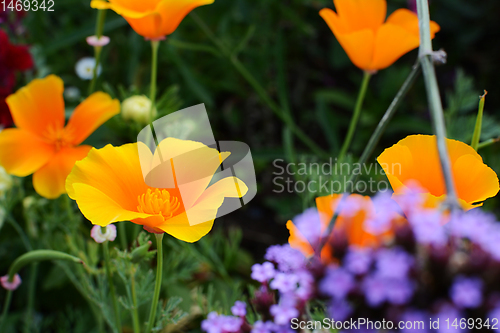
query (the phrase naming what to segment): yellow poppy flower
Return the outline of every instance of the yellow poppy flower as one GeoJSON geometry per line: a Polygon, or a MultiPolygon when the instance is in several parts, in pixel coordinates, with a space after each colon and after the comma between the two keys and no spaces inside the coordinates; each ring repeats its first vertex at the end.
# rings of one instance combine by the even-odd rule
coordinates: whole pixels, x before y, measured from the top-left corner
{"type": "Polygon", "coordinates": [[[101,149],[92,149],[86,158],[76,163],[67,180],[66,186],[69,196],[76,201],[83,215],[95,225],[106,226],[113,222],[128,221],[141,225],[148,231],[158,233],[167,233],[178,239],[188,242],[195,242],[205,235],[211,230],[219,208],[226,197],[235,198],[242,197],[247,193],[248,187],[236,177],[226,177],[208,186],[221,163],[230,155],[226,152],[221,153],[198,142],[168,138],[161,142],[153,155],[143,143],[127,144],[119,147],[107,146],[101,149]],[[169,172],[165,166],[172,167],[175,187],[167,188],[157,188],[148,186],[143,178],[148,179],[152,176],[161,181],[169,172]],[[151,166],[150,170],[143,170],[142,166],[151,166]]]}
{"type": "Polygon", "coordinates": [[[210,4],[215,0],[144,0],[140,1],[132,0],[110,0],[109,2],[101,0],[91,0],[91,7],[98,9],[111,9],[126,19],[132,28],[140,35],[146,38],[153,39],[160,39],[173,33],[187,14],[197,7],[210,4]]]}
{"type": "MultiPolygon", "coordinates": [[[[374,71],[387,68],[403,55],[419,46],[419,28],[417,15],[409,10],[405,9],[399,9],[392,13],[384,24],[387,12],[387,5],[386,0],[334,0],[337,12],[327,8],[321,10],[320,13],[351,60],[358,67],[367,71],[374,71]]],[[[434,38],[435,33],[440,30],[440,26],[431,20],[431,37],[434,38]]]]}
{"type": "Polygon", "coordinates": [[[113,100],[108,94],[97,92],[93,94],[76,107],[69,121],[65,127],[65,110],[63,96],[64,85],[62,80],[57,76],[51,75],[43,79],[36,79],[10,96],[6,100],[17,128],[6,129],[0,132],[0,163],[8,173],[16,176],[23,177],[33,174],[33,185],[38,194],[46,198],[53,199],[58,197],[65,192],[65,181],[75,162],[85,157],[92,147],[85,145],[79,146],[92,132],[114,115],[119,113],[120,105],[119,100],[113,100]]]}
{"type": "MultiPolygon", "coordinates": [[[[435,206],[446,198],[446,189],[437,148],[436,137],[428,135],[410,135],[393,146],[387,149],[376,159],[384,170],[394,191],[396,202],[398,195],[408,190],[412,183],[418,183],[426,198],[426,206],[435,206]]],[[[494,171],[483,163],[481,156],[471,147],[463,142],[446,139],[453,177],[457,193],[461,206],[465,209],[481,206],[483,201],[496,195],[500,189],[498,177],[494,171]]]]}

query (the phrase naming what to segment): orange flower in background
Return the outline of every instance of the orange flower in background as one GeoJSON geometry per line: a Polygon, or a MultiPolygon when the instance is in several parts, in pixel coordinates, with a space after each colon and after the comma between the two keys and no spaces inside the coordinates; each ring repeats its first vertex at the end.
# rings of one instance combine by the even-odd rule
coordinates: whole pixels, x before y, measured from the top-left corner
{"type": "MultiPolygon", "coordinates": [[[[76,201],[83,215],[95,225],[106,226],[114,222],[129,221],[143,226],[148,231],[158,233],[167,233],[178,239],[188,242],[198,241],[211,230],[219,208],[226,197],[234,198],[243,197],[248,189],[244,182],[235,177],[226,177],[209,186],[212,177],[199,178],[200,175],[214,175],[222,162],[230,155],[226,152],[221,153],[198,142],[169,138],[161,141],[152,160],[162,159],[168,165],[183,165],[174,171],[175,181],[191,176],[192,181],[188,183],[189,191],[180,191],[176,184],[176,188],[154,188],[146,185],[141,167],[144,150],[150,150],[142,143],[127,144],[119,147],[107,146],[101,149],[92,149],[86,158],[76,163],[67,180],[66,186],[69,196],[76,201]],[[198,221],[193,224],[193,219],[198,221]]],[[[162,172],[161,168],[155,170],[162,172]]]]}
{"type": "MultiPolygon", "coordinates": [[[[393,226],[403,221],[398,213],[389,217],[390,222],[389,229],[376,234],[367,231],[367,224],[370,219],[374,219],[377,215],[372,199],[370,197],[357,194],[350,194],[343,202],[343,208],[338,207],[342,200],[342,194],[334,194],[316,198],[316,202],[317,210],[309,210],[294,219],[294,221],[288,221],[286,225],[290,233],[289,242],[291,247],[301,251],[307,257],[312,256],[320,238],[324,237],[328,226],[333,216],[334,212],[340,213],[337,217],[333,231],[329,238],[331,240],[336,237],[345,237],[349,244],[361,247],[374,247],[378,246],[393,236],[393,226]]],[[[332,250],[331,245],[327,242],[322,250],[321,257],[325,262],[331,259],[332,250]]]]}
{"type": "MultiPolygon", "coordinates": [[[[384,24],[387,12],[387,5],[386,0],[334,0],[337,12],[327,8],[321,10],[320,13],[351,60],[358,67],[367,71],[374,71],[387,68],[403,55],[419,46],[420,41],[418,19],[417,15],[408,9],[399,9],[392,13],[384,24]]],[[[434,38],[435,33],[440,30],[440,26],[431,20],[431,37],[434,38]]]]}
{"type": "Polygon", "coordinates": [[[65,193],[65,181],[75,162],[85,157],[89,151],[91,147],[85,145],[79,146],[92,132],[114,115],[119,113],[120,105],[118,100],[113,100],[108,94],[97,92],[93,94],[76,107],[65,128],[65,109],[63,97],[64,84],[58,76],[51,75],[43,79],[36,79],[10,96],[6,100],[17,128],[7,129],[0,132],[0,163],[8,173],[20,177],[24,177],[33,174],[33,184],[36,191],[45,198],[54,199],[65,193]]]}
{"type": "MultiPolygon", "coordinates": [[[[440,202],[444,200],[446,195],[446,188],[438,153],[436,137],[428,135],[411,135],[400,141],[392,147],[386,149],[377,159],[384,170],[394,191],[396,202],[398,195],[408,191],[410,186],[416,182],[426,196],[426,206],[434,207],[440,202]]],[[[457,193],[461,206],[465,209],[481,206],[483,201],[496,195],[500,189],[498,177],[494,171],[483,163],[481,156],[471,147],[463,142],[446,139],[453,177],[457,193]]]]}
{"type": "Polygon", "coordinates": [[[146,38],[153,39],[160,39],[173,33],[187,14],[197,7],[204,5],[212,4],[215,0],[145,0],[141,1],[135,0],[110,0],[109,2],[101,0],[91,0],[91,7],[98,9],[111,9],[120,15],[124,17],[134,30],[140,35],[146,38]]]}

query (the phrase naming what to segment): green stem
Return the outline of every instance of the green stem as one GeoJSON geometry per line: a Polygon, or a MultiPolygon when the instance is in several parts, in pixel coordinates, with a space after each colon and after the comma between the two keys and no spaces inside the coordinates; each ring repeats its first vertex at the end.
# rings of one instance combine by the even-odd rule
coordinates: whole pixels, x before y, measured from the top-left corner
{"type": "Polygon", "coordinates": [[[437,146],[441,165],[447,191],[447,204],[450,209],[459,209],[459,205],[456,192],[446,141],[446,130],[444,116],[440,94],[434,66],[432,61],[432,46],[430,30],[430,22],[428,0],[417,0],[417,4],[420,32],[420,44],[419,55],[423,73],[427,94],[429,106],[432,118],[434,130],[437,140],[437,146]]]}
{"type": "MultiPolygon", "coordinates": [[[[360,166],[368,161],[386,128],[407,93],[414,83],[420,72],[420,63],[417,61],[412,70],[401,87],[383,116],[369,140],[358,162],[360,166]]],[[[352,174],[347,184],[352,184],[352,188],[346,188],[346,192],[351,193],[359,175],[357,174],[352,174]]]]}
{"type": "Polygon", "coordinates": [[[122,250],[126,250],[128,245],[126,231],[126,227],[125,223],[128,223],[126,222],[121,222],[119,223],[118,224],[119,233],[121,248],[122,246],[122,250]]]}
{"type": "Polygon", "coordinates": [[[343,160],[348,150],[355,132],[356,128],[361,112],[364,99],[365,98],[368,86],[372,73],[368,72],[369,71],[364,71],[364,75],[356,103],[347,134],[339,154],[338,160],[341,161],[343,160]]]}
{"type": "Polygon", "coordinates": [[[38,263],[33,263],[31,266],[31,270],[30,274],[28,294],[27,305],[25,324],[24,328],[26,333],[28,333],[31,331],[33,315],[34,311],[34,301],[35,297],[36,283],[38,268],[38,263]]]}
{"type": "Polygon", "coordinates": [[[6,316],[10,307],[12,296],[13,291],[11,290],[7,290],[7,294],[5,299],[4,306],[2,313],[2,315],[0,321],[0,332],[4,332],[3,328],[5,321],[6,316]]]}
{"type": "Polygon", "coordinates": [[[156,317],[157,306],[158,304],[161,287],[162,280],[163,262],[163,247],[162,245],[163,233],[159,234],[155,234],[157,245],[157,268],[155,285],[154,294],[151,305],[150,314],[147,324],[147,327],[145,333],[151,333],[156,317]]]}
{"type": "Polygon", "coordinates": [[[132,313],[133,325],[134,333],[140,333],[140,324],[138,311],[137,300],[135,282],[135,269],[132,269],[131,276],[131,287],[133,306],[132,313]]]}
{"type": "Polygon", "coordinates": [[[487,92],[488,91],[484,91],[484,95],[479,97],[481,98],[480,99],[478,111],[478,115],[476,121],[475,128],[471,144],[472,148],[474,148],[477,152],[478,148],[481,134],[482,127],[483,111],[484,111],[485,99],[487,92]]]}
{"type": "Polygon", "coordinates": [[[116,324],[116,329],[117,327],[118,332],[121,332],[121,327],[120,314],[114,285],[111,272],[111,268],[109,250],[109,244],[108,246],[109,241],[105,241],[103,244],[103,250],[105,262],[106,273],[110,290],[116,324]]]}
{"type": "Polygon", "coordinates": [[[153,125],[153,120],[154,112],[156,105],[157,76],[158,58],[159,40],[151,40],[152,54],[151,76],[150,93],[150,99],[151,103],[150,114],[150,127],[156,146],[159,144],[157,139],[154,133],[155,133],[153,125]]]}
{"type": "Polygon", "coordinates": [[[29,239],[20,226],[10,213],[7,213],[6,220],[16,231],[19,235],[23,243],[27,250],[27,251],[31,251],[32,249],[31,243],[30,243],[29,239]]]}
{"type": "Polygon", "coordinates": [[[478,144],[478,150],[482,149],[498,142],[500,142],[500,137],[496,137],[498,138],[494,138],[490,139],[478,144]]]}
{"type": "Polygon", "coordinates": [[[279,119],[284,122],[297,137],[313,152],[317,155],[323,157],[328,158],[329,154],[322,149],[299,128],[294,122],[272,99],[264,88],[246,67],[241,63],[237,57],[223,42],[219,40],[201,18],[193,12],[190,15],[209,38],[230,61],[235,68],[252,87],[256,91],[262,102],[264,102],[279,119]]]}
{"type": "MultiPolygon", "coordinates": [[[[93,77],[91,83],[89,87],[89,95],[93,93],[95,90],[96,83],[97,79],[97,73],[100,62],[102,47],[100,46],[94,46],[95,67],[93,71],[93,77]]],[[[98,15],[96,25],[96,30],[95,34],[98,39],[102,37],[103,33],[106,13],[106,10],[98,10],[98,15]]]]}

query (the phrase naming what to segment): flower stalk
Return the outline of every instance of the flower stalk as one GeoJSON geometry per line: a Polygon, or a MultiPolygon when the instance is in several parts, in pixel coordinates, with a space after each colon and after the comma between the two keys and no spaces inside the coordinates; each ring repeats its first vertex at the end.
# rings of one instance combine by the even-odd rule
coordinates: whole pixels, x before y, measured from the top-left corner
{"type": "Polygon", "coordinates": [[[484,93],[480,98],[479,106],[478,111],[478,115],[476,121],[475,128],[472,139],[471,146],[477,151],[479,147],[480,135],[481,137],[482,124],[483,114],[485,102],[485,98],[487,94],[487,92],[485,89],[484,93]]]}
{"type": "MultiPolygon", "coordinates": [[[[98,67],[99,67],[102,50],[102,46],[94,46],[94,50],[95,66],[93,70],[93,77],[91,83],[89,87],[89,95],[93,93],[95,90],[97,78],[98,67]]],[[[106,14],[106,10],[100,9],[98,13],[96,25],[96,31],[95,35],[99,40],[103,35],[104,26],[106,14]]]]}
{"type": "Polygon", "coordinates": [[[155,134],[153,123],[154,111],[156,106],[157,82],[157,76],[158,58],[159,40],[151,40],[152,56],[151,74],[150,95],[151,105],[149,113],[150,119],[150,127],[156,146],[158,146],[158,140],[155,134]]]}
{"type": "Polygon", "coordinates": [[[157,268],[155,284],[154,294],[151,305],[150,314],[147,324],[147,327],[145,333],[149,333],[152,332],[152,329],[155,322],[156,316],[157,307],[160,293],[162,280],[163,262],[163,247],[162,245],[163,233],[159,234],[155,234],[157,245],[157,268]]]}
{"type": "Polygon", "coordinates": [[[365,98],[368,86],[372,73],[368,71],[364,71],[364,74],[359,93],[357,99],[356,103],[347,134],[339,154],[338,160],[341,161],[343,160],[347,152],[352,141],[353,136],[360,116],[364,99],[365,98]]]}
{"type": "Polygon", "coordinates": [[[105,241],[103,244],[103,249],[105,264],[106,273],[110,290],[111,297],[113,305],[116,327],[119,333],[121,331],[121,326],[120,313],[117,300],[116,293],[111,273],[111,268],[109,250],[109,244],[108,246],[109,241],[105,241]]]}
{"type": "Polygon", "coordinates": [[[456,191],[446,141],[446,131],[443,108],[434,66],[432,57],[433,53],[431,38],[429,9],[428,0],[417,0],[417,4],[420,32],[420,41],[419,56],[422,68],[427,94],[428,102],[430,110],[435,134],[436,134],[438,151],[447,192],[447,204],[450,209],[459,209],[456,191]]]}

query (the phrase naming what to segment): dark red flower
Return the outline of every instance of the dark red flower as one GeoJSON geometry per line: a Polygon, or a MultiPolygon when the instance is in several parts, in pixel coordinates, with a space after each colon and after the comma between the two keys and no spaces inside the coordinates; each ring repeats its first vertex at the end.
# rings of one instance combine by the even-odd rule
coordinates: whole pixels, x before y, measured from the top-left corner
{"type": "Polygon", "coordinates": [[[12,125],[12,119],[8,108],[5,102],[5,98],[12,93],[16,83],[16,79],[15,75],[17,71],[24,71],[33,67],[33,61],[27,46],[17,45],[12,45],[9,40],[8,35],[2,30],[0,30],[0,126],[5,127],[12,125]]]}

